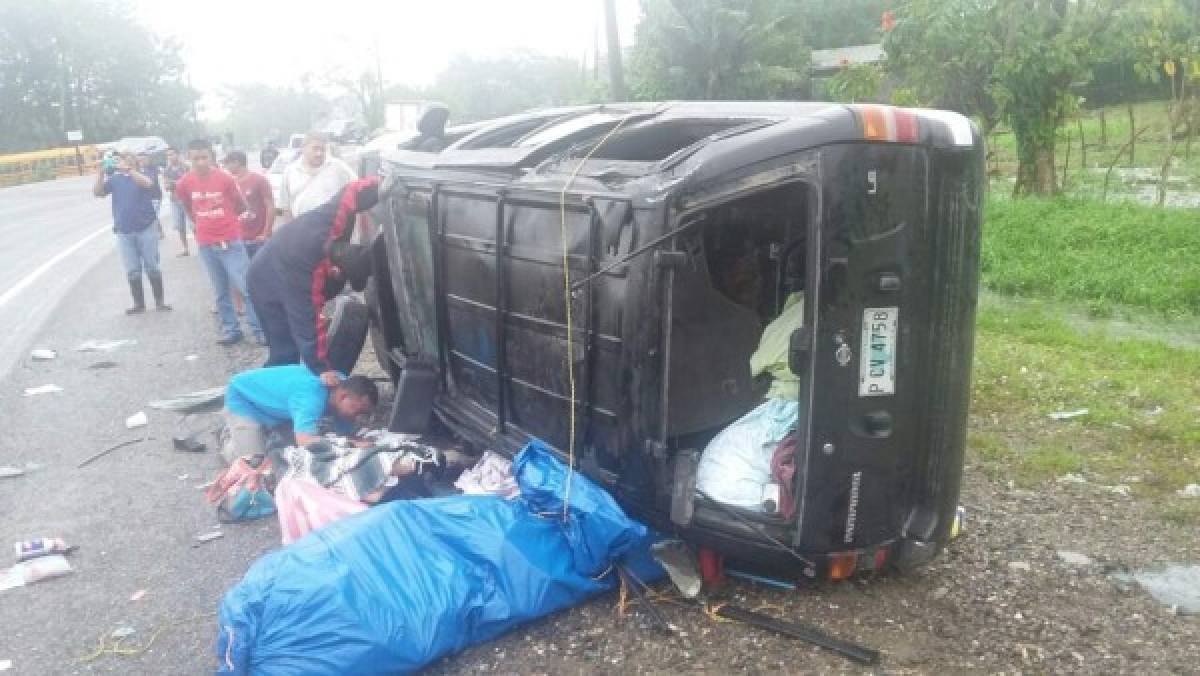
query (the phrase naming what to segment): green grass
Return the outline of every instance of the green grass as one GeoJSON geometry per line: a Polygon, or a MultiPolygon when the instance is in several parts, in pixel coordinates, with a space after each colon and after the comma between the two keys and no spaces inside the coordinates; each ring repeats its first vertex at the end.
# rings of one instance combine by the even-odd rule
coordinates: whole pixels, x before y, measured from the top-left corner
{"type": "Polygon", "coordinates": [[[986,302],[979,312],[969,446],[971,460],[989,474],[1029,485],[1047,481],[1068,473],[1081,473],[1097,484],[1129,484],[1137,496],[1164,498],[1163,517],[1186,524],[1200,522],[1200,509],[1179,503],[1172,493],[1200,476],[1200,349],[1170,346],[1158,340],[1111,337],[1098,329],[1077,327],[1039,309],[986,302]],[[1068,421],[1051,421],[1050,412],[1088,408],[1088,415],[1068,421]]]}
{"type": "Polygon", "coordinates": [[[1013,200],[993,194],[986,209],[982,261],[983,284],[986,288],[1004,294],[1065,300],[1085,304],[1094,315],[1109,316],[1114,305],[1141,308],[1165,315],[1200,315],[1200,209],[1162,209],[1126,203],[1109,205],[1087,200],[1025,198],[1013,200]]]}

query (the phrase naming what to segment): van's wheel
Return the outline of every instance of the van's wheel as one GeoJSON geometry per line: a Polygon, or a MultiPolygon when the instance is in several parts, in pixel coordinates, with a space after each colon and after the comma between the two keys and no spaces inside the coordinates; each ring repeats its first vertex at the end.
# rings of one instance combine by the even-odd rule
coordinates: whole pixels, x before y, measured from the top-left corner
{"type": "Polygon", "coordinates": [[[364,347],[369,329],[369,313],[366,305],[352,296],[340,295],[332,301],[327,332],[328,346],[328,359],[332,367],[340,372],[348,374],[352,372],[364,347]]]}

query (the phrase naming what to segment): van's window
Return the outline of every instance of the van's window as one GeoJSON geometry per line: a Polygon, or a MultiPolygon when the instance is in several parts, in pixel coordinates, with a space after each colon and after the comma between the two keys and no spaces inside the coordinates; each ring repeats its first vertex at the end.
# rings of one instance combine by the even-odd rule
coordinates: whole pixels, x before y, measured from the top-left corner
{"type": "Polygon", "coordinates": [[[689,254],[690,265],[675,269],[672,290],[672,323],[670,329],[670,391],[668,431],[684,447],[702,447],[716,432],[760,403],[770,383],[751,377],[750,358],[759,345],[764,328],[783,311],[789,295],[805,291],[805,268],[812,190],[807,184],[794,183],[718,204],[693,216],[702,219],[677,246],[689,254]]]}
{"type": "Polygon", "coordinates": [[[521,120],[484,132],[460,145],[458,149],[470,150],[474,149],[511,147],[523,137],[548,124],[570,116],[570,114],[560,114],[551,116],[536,116],[521,120]]]}
{"type": "Polygon", "coordinates": [[[626,116],[622,113],[614,112],[595,112],[574,117],[557,124],[549,125],[515,142],[514,147],[537,147],[557,141],[594,127],[599,127],[603,125],[615,124],[626,116]]]}
{"type": "MultiPolygon", "coordinates": [[[[708,119],[704,120],[672,120],[664,122],[652,122],[616,133],[592,154],[592,158],[625,161],[655,162],[663,159],[708,137],[730,129],[759,122],[751,119],[731,119],[721,120],[708,119]]],[[[581,155],[586,154],[590,147],[580,151],[581,155]]]]}

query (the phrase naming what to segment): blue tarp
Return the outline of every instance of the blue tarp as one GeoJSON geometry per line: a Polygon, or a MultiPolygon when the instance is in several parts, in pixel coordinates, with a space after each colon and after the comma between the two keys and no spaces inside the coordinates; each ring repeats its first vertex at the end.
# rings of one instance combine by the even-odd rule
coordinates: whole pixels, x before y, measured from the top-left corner
{"type": "Polygon", "coordinates": [[[516,456],[512,469],[522,493],[519,499],[463,495],[434,499],[392,502],[330,524],[287,547],[263,556],[224,598],[219,609],[217,651],[220,674],[371,674],[415,671],[438,658],[494,638],[523,623],[573,605],[616,584],[610,566],[621,559],[646,579],[660,574],[647,552],[652,537],[645,526],[627,517],[607,492],[577,473],[571,481],[568,519],[562,519],[567,470],[541,443],[533,441],[516,456]]]}

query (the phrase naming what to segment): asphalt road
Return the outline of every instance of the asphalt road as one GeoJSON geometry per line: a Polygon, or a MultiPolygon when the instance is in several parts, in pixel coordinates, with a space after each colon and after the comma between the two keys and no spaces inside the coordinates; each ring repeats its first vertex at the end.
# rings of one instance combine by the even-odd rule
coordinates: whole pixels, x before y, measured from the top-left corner
{"type": "MultiPolygon", "coordinates": [[[[178,241],[170,236],[161,247],[167,296],[175,311],[128,317],[122,312],[130,300],[111,234],[108,203],[91,197],[87,180],[73,179],[0,190],[0,309],[6,322],[0,340],[0,465],[29,468],[26,476],[0,480],[0,549],[29,538],[55,536],[79,546],[71,576],[0,592],[0,661],[12,660],[15,674],[119,673],[124,674],[210,674],[217,663],[211,649],[216,635],[215,609],[222,595],[261,553],[279,544],[275,520],[223,527],[224,538],[195,547],[195,536],[215,529],[215,515],[196,486],[210,480],[218,467],[213,453],[191,454],[174,451],[170,442],[181,416],[147,408],[151,400],[223,384],[231,373],[261,363],[263,349],[249,345],[220,348],[209,284],[197,257],[177,258],[178,241]],[[102,638],[123,626],[136,630],[121,647],[148,649],[136,654],[96,654],[102,638]],[[75,348],[88,339],[132,339],[138,342],[109,353],[79,352],[75,348]],[[147,437],[79,469],[78,462],[112,444],[147,437]],[[150,416],[148,427],[128,431],[123,421],[141,410],[150,416]],[[23,388],[55,383],[64,391],[24,398],[23,388]],[[28,352],[36,346],[59,351],[54,361],[32,361],[28,352]],[[139,601],[130,600],[139,589],[146,592],[139,601]],[[91,368],[103,362],[116,364],[107,368],[91,368]]],[[[187,424],[201,427],[211,421],[192,419],[187,424]]],[[[0,552],[0,567],[12,555],[0,552]]]]}

